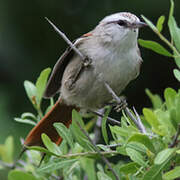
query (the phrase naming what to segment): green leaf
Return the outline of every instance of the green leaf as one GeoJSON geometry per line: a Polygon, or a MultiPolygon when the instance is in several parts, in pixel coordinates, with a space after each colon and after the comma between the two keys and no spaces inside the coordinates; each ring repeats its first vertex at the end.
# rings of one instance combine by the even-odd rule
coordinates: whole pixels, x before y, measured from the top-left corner
{"type": "Polygon", "coordinates": [[[6,162],[6,149],[4,145],[0,145],[0,157],[2,160],[2,161],[6,162]]]}
{"type": "Polygon", "coordinates": [[[86,173],[88,178],[88,179],[92,180],[96,180],[96,176],[95,165],[95,160],[94,159],[86,158],[81,158],[80,161],[82,167],[86,173]]]}
{"type": "Polygon", "coordinates": [[[151,139],[151,140],[156,151],[157,152],[159,152],[166,148],[167,148],[167,143],[165,143],[163,138],[160,136],[156,136],[151,139]]]}
{"type": "Polygon", "coordinates": [[[174,107],[175,105],[175,99],[177,94],[175,90],[171,88],[166,88],[164,92],[164,96],[167,108],[170,109],[174,107]]]}
{"type": "Polygon", "coordinates": [[[64,124],[60,123],[55,123],[53,124],[56,129],[58,133],[62,138],[64,140],[68,143],[71,148],[72,150],[74,146],[72,134],[71,135],[70,129],[67,128],[64,124]]]}
{"type": "Polygon", "coordinates": [[[149,89],[145,89],[146,94],[147,94],[151,101],[153,105],[154,109],[157,109],[161,107],[163,103],[163,102],[160,96],[156,94],[152,94],[150,90],[149,89]]]}
{"type": "Polygon", "coordinates": [[[37,94],[36,93],[37,101],[38,106],[40,106],[41,101],[46,85],[48,77],[51,71],[51,69],[49,68],[47,68],[43,70],[40,75],[36,82],[37,94]]]}
{"type": "Polygon", "coordinates": [[[21,117],[23,119],[28,119],[26,118],[36,120],[37,119],[35,115],[31,113],[27,112],[26,112],[22,114],[21,117]]]}
{"type": "Polygon", "coordinates": [[[165,111],[161,109],[157,109],[155,112],[156,116],[158,120],[161,125],[160,124],[159,128],[164,135],[165,133],[165,135],[170,137],[174,135],[175,131],[175,128],[174,128],[172,123],[170,119],[170,115],[169,111],[165,111]]]}
{"type": "Polygon", "coordinates": [[[174,58],[177,66],[180,68],[180,55],[175,52],[174,53],[174,58]]]}
{"type": "Polygon", "coordinates": [[[167,172],[163,175],[163,178],[166,180],[173,180],[177,178],[180,178],[180,166],[175,167],[174,169],[167,172]]]}
{"type": "Polygon", "coordinates": [[[111,110],[110,106],[106,111],[104,117],[102,119],[102,123],[101,128],[103,137],[106,144],[108,144],[108,135],[106,126],[106,122],[109,114],[111,110]]]}
{"type": "Polygon", "coordinates": [[[36,123],[29,119],[24,119],[18,118],[14,118],[14,120],[21,123],[28,124],[35,126],[36,124],[36,123]]]}
{"type": "Polygon", "coordinates": [[[161,180],[162,179],[161,172],[164,166],[157,165],[153,165],[150,169],[150,170],[147,171],[144,175],[143,180],[161,180]]]}
{"type": "Polygon", "coordinates": [[[134,142],[132,141],[137,142],[138,142],[142,144],[148,148],[151,152],[155,153],[155,150],[153,145],[151,141],[147,135],[141,134],[135,133],[137,134],[133,134],[128,140],[128,142],[134,142]]]}
{"type": "Polygon", "coordinates": [[[77,111],[73,110],[72,113],[72,124],[70,128],[71,129],[74,136],[77,142],[83,147],[88,150],[94,150],[92,145],[89,141],[88,139],[82,131],[77,123],[78,122],[81,126],[82,128],[86,127],[84,125],[84,123],[81,116],[80,115],[77,111]]]}
{"type": "Polygon", "coordinates": [[[3,161],[8,163],[12,163],[13,161],[14,145],[13,137],[12,136],[8,136],[5,141],[4,145],[0,145],[0,156],[2,160],[3,161]]]}
{"type": "Polygon", "coordinates": [[[38,146],[27,146],[26,148],[30,150],[32,150],[42,152],[47,154],[48,155],[52,155],[56,156],[58,155],[51,152],[45,148],[38,146]]]}
{"type": "Polygon", "coordinates": [[[36,107],[37,104],[35,103],[37,103],[35,97],[36,99],[36,96],[37,90],[35,85],[31,82],[27,80],[25,81],[24,82],[24,87],[28,97],[33,105],[36,107]]]}
{"type": "Polygon", "coordinates": [[[32,174],[25,172],[17,170],[13,170],[9,172],[8,176],[8,180],[39,180],[32,175],[32,174]]]}
{"type": "Polygon", "coordinates": [[[21,115],[21,118],[14,118],[14,120],[21,123],[30,124],[34,126],[37,124],[33,121],[37,121],[37,119],[35,115],[31,113],[27,112],[24,113],[21,115]]]}
{"type": "Polygon", "coordinates": [[[168,24],[171,36],[172,37],[175,44],[178,50],[179,52],[180,50],[180,29],[179,29],[175,20],[173,16],[174,10],[174,4],[173,0],[171,0],[171,6],[169,14],[169,17],[168,24]]]}
{"type": "Polygon", "coordinates": [[[128,177],[129,180],[139,180],[139,177],[138,179],[136,175],[129,174],[128,177]]]}
{"type": "Polygon", "coordinates": [[[163,135],[159,128],[159,124],[160,125],[156,116],[153,111],[147,108],[143,108],[143,113],[147,122],[152,126],[152,130],[158,134],[161,135],[163,135]]]}
{"type": "MultiPolygon", "coordinates": [[[[171,36],[175,44],[175,45],[179,52],[180,52],[180,29],[179,29],[175,20],[173,16],[174,10],[174,4],[173,0],[171,0],[171,6],[169,14],[169,17],[168,24],[171,36]]],[[[180,68],[180,58],[178,53],[174,51],[174,56],[178,56],[174,58],[176,63],[179,68],[180,68]]]]}
{"type": "Polygon", "coordinates": [[[155,180],[161,180],[162,178],[161,172],[166,168],[167,164],[171,161],[172,157],[173,156],[169,156],[168,159],[161,164],[159,165],[156,164],[151,167],[144,175],[143,180],[150,180],[148,179],[155,180]]]}
{"type": "Polygon", "coordinates": [[[169,157],[173,155],[174,153],[175,155],[175,149],[171,148],[172,149],[169,148],[164,150],[163,150],[157,154],[157,155],[154,160],[154,164],[155,164],[159,165],[163,163],[168,159],[169,159],[169,157]]]}
{"type": "MultiPolygon", "coordinates": [[[[83,129],[85,126],[81,116],[77,111],[73,109],[72,114],[72,119],[73,119],[79,123],[82,127],[83,129]]],[[[73,120],[72,121],[73,123],[73,120]]]]}
{"type": "Polygon", "coordinates": [[[178,69],[174,69],[173,71],[174,75],[179,82],[180,80],[180,71],[178,69]]]}
{"type": "Polygon", "coordinates": [[[140,153],[145,155],[146,154],[148,149],[142,144],[138,142],[130,142],[126,144],[126,148],[130,148],[135,150],[139,152],[140,152],[140,153]]]}
{"type": "Polygon", "coordinates": [[[125,129],[121,127],[114,125],[116,126],[110,126],[112,125],[109,126],[111,131],[112,132],[123,137],[129,137],[131,134],[125,129]]]}
{"type": "Polygon", "coordinates": [[[78,159],[58,159],[57,161],[53,161],[53,162],[50,161],[46,164],[41,165],[41,167],[36,170],[40,173],[44,172],[47,173],[52,173],[50,172],[57,170],[58,168],[58,170],[66,168],[70,168],[73,164],[77,162],[78,159]]]}
{"type": "Polygon", "coordinates": [[[124,156],[127,156],[127,154],[126,150],[124,146],[120,146],[122,147],[117,147],[116,150],[118,153],[124,156]]]}
{"type": "Polygon", "coordinates": [[[112,180],[109,176],[104,173],[99,171],[97,174],[98,178],[98,180],[112,180]]]}
{"type": "Polygon", "coordinates": [[[149,26],[153,31],[157,32],[158,30],[154,24],[144,16],[142,14],[142,17],[144,20],[149,26]]]}
{"type": "Polygon", "coordinates": [[[139,168],[139,164],[138,164],[134,162],[130,162],[130,163],[125,164],[121,166],[119,170],[121,171],[119,172],[122,172],[127,175],[128,174],[132,174],[136,173],[136,172],[139,168]]]}
{"type": "Polygon", "coordinates": [[[158,43],[154,41],[146,40],[138,39],[138,43],[143,47],[150,49],[155,52],[165,56],[172,57],[173,57],[173,55],[161,45],[158,43]]]}
{"type": "Polygon", "coordinates": [[[131,158],[131,160],[140,165],[140,166],[147,167],[148,167],[147,163],[145,162],[143,156],[141,155],[142,154],[137,151],[131,148],[126,148],[127,155],[131,158]]]}
{"type": "Polygon", "coordinates": [[[165,16],[160,16],[157,22],[157,25],[156,26],[159,32],[161,32],[163,28],[163,25],[165,20],[165,16]]]}
{"type": "MultiPolygon", "coordinates": [[[[180,110],[179,112],[180,106],[180,94],[178,94],[178,96],[176,98],[176,121],[178,125],[180,122],[180,110]]],[[[176,128],[177,130],[177,127],[176,128]]]]}
{"type": "Polygon", "coordinates": [[[171,108],[169,111],[170,116],[170,120],[175,130],[176,129],[177,131],[177,125],[178,127],[177,120],[177,112],[176,114],[177,107],[175,108],[171,108]]]}
{"type": "Polygon", "coordinates": [[[56,144],[52,142],[50,138],[49,138],[44,132],[41,136],[43,142],[46,148],[51,152],[58,155],[62,154],[59,148],[56,144]]]}

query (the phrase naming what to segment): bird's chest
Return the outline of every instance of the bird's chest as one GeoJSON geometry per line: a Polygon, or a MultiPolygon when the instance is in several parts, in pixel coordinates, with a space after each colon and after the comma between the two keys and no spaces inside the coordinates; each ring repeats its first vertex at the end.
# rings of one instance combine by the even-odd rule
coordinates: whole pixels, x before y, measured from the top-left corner
{"type": "Polygon", "coordinates": [[[104,55],[106,56],[99,57],[95,63],[96,63],[95,68],[96,74],[100,76],[105,81],[118,93],[123,90],[128,83],[135,78],[136,78],[139,73],[140,61],[139,63],[140,58],[136,51],[132,50],[127,51],[129,52],[124,52],[108,53],[104,55]]]}

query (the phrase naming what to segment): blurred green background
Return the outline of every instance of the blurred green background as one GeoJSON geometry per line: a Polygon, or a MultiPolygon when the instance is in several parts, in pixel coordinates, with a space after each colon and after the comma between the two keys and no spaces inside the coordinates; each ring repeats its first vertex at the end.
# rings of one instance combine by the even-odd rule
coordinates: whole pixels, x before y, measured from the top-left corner
{"type": "MultiPolygon", "coordinates": [[[[103,0],[99,1],[95,0],[57,0],[52,1],[42,0],[35,0],[27,1],[19,0],[15,1],[9,0],[0,0],[0,143],[1,145],[9,134],[15,136],[16,154],[20,151],[20,137],[24,138],[31,127],[29,125],[25,125],[15,122],[12,118],[20,116],[22,112],[34,112],[30,102],[26,96],[23,85],[24,80],[29,80],[35,82],[41,71],[45,68],[53,66],[58,58],[63,52],[67,46],[65,42],[57,35],[44,18],[47,17],[51,20],[72,40],[89,31],[105,16],[116,12],[127,11],[134,13],[139,17],[143,14],[155,23],[157,19],[160,15],[164,15],[168,17],[169,8],[170,4],[169,0],[103,0]]],[[[125,95],[126,95],[130,106],[134,105],[141,114],[141,108],[145,106],[150,106],[150,103],[143,89],[148,88],[154,93],[162,94],[165,87],[169,87],[178,88],[178,83],[173,76],[172,71],[175,65],[173,60],[156,54],[148,50],[141,48],[141,53],[144,60],[141,70],[140,76],[126,88],[125,95]]],[[[141,30],[140,37],[144,39],[152,39],[159,41],[156,35],[148,28],[141,30]]],[[[179,24],[180,14],[177,9],[180,7],[180,1],[175,0],[175,15],[176,19],[179,24]]],[[[168,38],[168,32],[166,27],[163,32],[168,38]]]]}

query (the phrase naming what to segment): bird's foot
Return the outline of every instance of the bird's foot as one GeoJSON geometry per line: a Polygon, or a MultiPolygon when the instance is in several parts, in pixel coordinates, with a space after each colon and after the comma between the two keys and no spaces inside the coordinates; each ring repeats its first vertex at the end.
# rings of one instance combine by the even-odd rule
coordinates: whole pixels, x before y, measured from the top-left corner
{"type": "Polygon", "coordinates": [[[113,106],[115,111],[118,112],[119,112],[127,107],[128,105],[126,101],[126,100],[125,96],[123,96],[119,97],[120,102],[119,100],[118,104],[117,102],[113,102],[108,105],[112,105],[113,106]]]}

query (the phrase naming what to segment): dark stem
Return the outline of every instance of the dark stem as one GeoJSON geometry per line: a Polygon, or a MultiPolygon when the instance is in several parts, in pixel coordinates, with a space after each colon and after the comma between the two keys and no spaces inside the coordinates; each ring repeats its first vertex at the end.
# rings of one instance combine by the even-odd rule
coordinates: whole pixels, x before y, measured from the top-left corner
{"type": "MultiPolygon", "coordinates": [[[[122,124],[118,121],[110,117],[107,117],[107,121],[115,125],[120,125],[122,124]]],[[[102,112],[94,111],[90,111],[93,113],[99,116],[100,117],[104,117],[104,114],[100,113],[102,112]]]]}
{"type": "Polygon", "coordinates": [[[110,163],[100,151],[97,147],[95,143],[93,141],[89,136],[88,134],[82,127],[78,121],[74,119],[79,127],[80,129],[88,139],[89,141],[93,146],[96,152],[101,156],[102,160],[106,163],[108,167],[111,171],[115,177],[117,179],[115,180],[119,180],[119,178],[115,171],[113,169],[110,163]]]}
{"type": "MultiPolygon", "coordinates": [[[[96,119],[96,123],[94,129],[94,135],[95,135],[93,140],[94,144],[97,144],[99,142],[101,135],[101,127],[103,116],[98,116],[97,121],[96,119]]],[[[97,113],[104,114],[105,110],[105,108],[103,108],[99,110],[98,109],[97,113]]]]}

